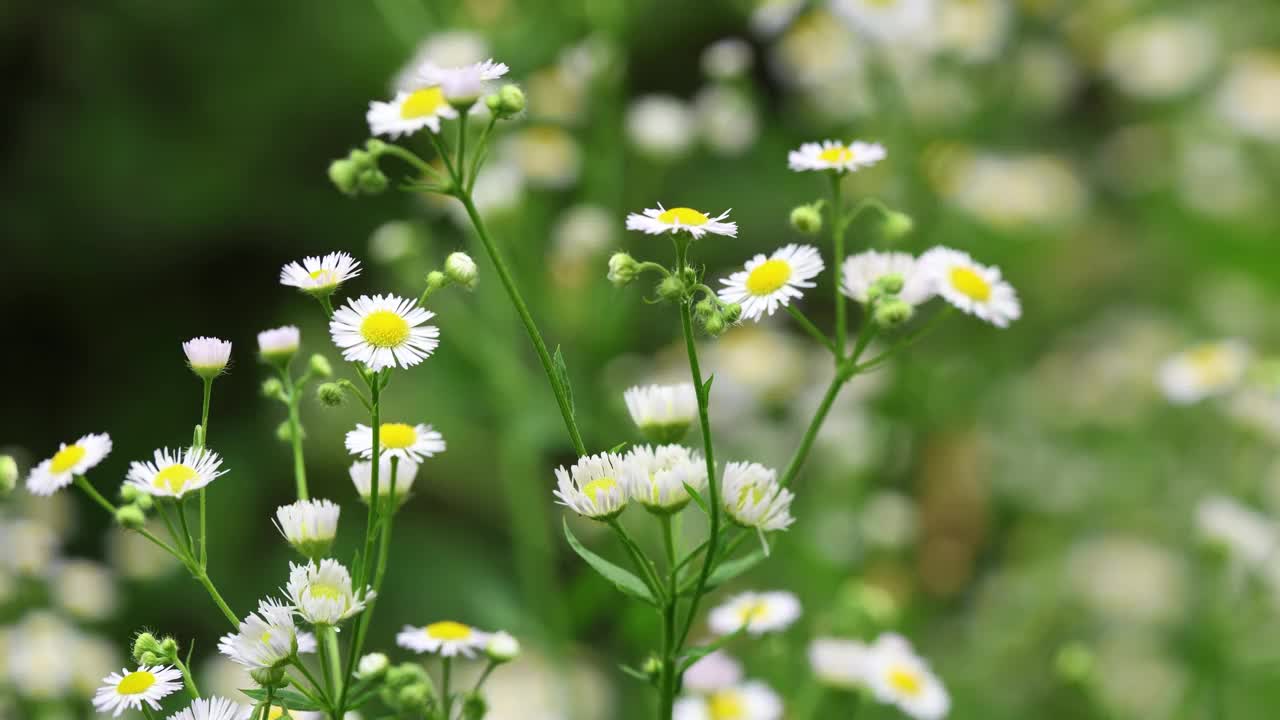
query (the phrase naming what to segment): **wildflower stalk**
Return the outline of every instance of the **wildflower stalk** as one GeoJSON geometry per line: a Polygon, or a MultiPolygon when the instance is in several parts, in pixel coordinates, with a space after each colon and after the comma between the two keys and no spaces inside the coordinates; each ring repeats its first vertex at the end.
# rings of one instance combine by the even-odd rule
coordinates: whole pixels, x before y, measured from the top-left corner
{"type": "Polygon", "coordinates": [[[286,366],[279,369],[281,380],[286,390],[285,400],[288,407],[288,420],[294,466],[294,471],[297,497],[300,501],[309,499],[302,441],[302,436],[299,405],[301,397],[300,387],[306,378],[295,384],[286,366]]]}
{"type": "Polygon", "coordinates": [[[830,209],[834,251],[834,258],[837,278],[834,284],[835,318],[835,351],[838,361],[844,358],[847,334],[847,324],[845,300],[838,277],[845,258],[845,239],[846,221],[843,215],[843,206],[840,184],[841,180],[839,172],[833,171],[829,173],[831,193],[830,209]]]}
{"type": "Polygon", "coordinates": [[[676,631],[678,594],[677,565],[671,518],[665,514],[660,517],[668,570],[667,587],[667,599],[663,612],[662,643],[662,662],[659,689],[661,697],[659,720],[668,720],[673,714],[677,675],[676,660],[678,653],[675,635],[676,631]]]}
{"type": "MultiPolygon", "coordinates": [[[[207,567],[207,512],[206,489],[202,487],[198,492],[199,504],[200,563],[201,568],[207,567]]],[[[202,450],[207,444],[209,413],[211,401],[212,377],[204,378],[203,386],[202,411],[199,438],[199,446],[202,450]]]]}

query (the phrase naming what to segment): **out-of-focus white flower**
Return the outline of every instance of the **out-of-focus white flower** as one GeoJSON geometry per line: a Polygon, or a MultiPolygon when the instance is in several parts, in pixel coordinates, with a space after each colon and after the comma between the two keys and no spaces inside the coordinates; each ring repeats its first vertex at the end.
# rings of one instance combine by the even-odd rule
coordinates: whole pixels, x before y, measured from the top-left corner
{"type": "Polygon", "coordinates": [[[1270,562],[1280,560],[1280,526],[1274,521],[1253,508],[1248,507],[1231,497],[1222,495],[1211,495],[1201,500],[1196,506],[1194,519],[1197,532],[1204,541],[1222,546],[1249,566],[1259,567],[1270,562]]]}
{"type": "Polygon", "coordinates": [[[394,89],[409,91],[422,87],[418,72],[425,65],[430,64],[440,67],[452,67],[463,66],[482,61],[490,56],[489,46],[482,36],[472,32],[459,30],[452,30],[433,34],[424,40],[417,48],[414,55],[397,76],[394,82],[394,89]]]}
{"type": "Polygon", "coordinates": [[[566,209],[558,218],[552,230],[552,241],[554,261],[552,265],[557,268],[564,264],[577,265],[593,258],[595,254],[613,246],[617,233],[617,218],[610,210],[602,206],[590,204],[579,204],[566,209]]]}
{"type": "Polygon", "coordinates": [[[369,255],[377,262],[385,264],[393,264],[414,254],[416,250],[415,241],[417,234],[417,228],[413,222],[397,220],[384,223],[374,230],[369,239],[369,255]]]}
{"type": "Polygon", "coordinates": [[[886,548],[901,548],[911,543],[916,538],[918,527],[915,503],[908,497],[900,493],[886,490],[877,492],[869,497],[861,510],[861,517],[858,526],[865,541],[871,545],[886,548]]]}
{"type": "MultiPolygon", "coordinates": [[[[124,577],[133,580],[149,580],[163,576],[179,567],[178,560],[153,544],[139,533],[127,530],[121,527],[115,527],[109,532],[106,543],[107,556],[111,565],[124,577]]],[[[165,530],[159,519],[151,518],[144,527],[153,535],[162,536],[165,530]]]]}
{"type": "Polygon", "coordinates": [[[697,417],[698,405],[695,389],[691,383],[680,383],[673,385],[652,385],[632,387],[625,391],[624,398],[629,413],[633,421],[645,436],[655,442],[677,442],[697,417]]]}
{"type": "MultiPolygon", "coordinates": [[[[806,13],[797,20],[771,49],[770,64],[773,72],[784,85],[812,90],[815,96],[836,92],[843,87],[851,88],[856,92],[864,83],[864,58],[850,31],[840,21],[824,10],[818,9],[806,13]]],[[[863,103],[858,108],[867,109],[863,103]]]]}
{"type": "Polygon", "coordinates": [[[1054,112],[1064,107],[1081,84],[1081,73],[1069,52],[1059,45],[1044,41],[1021,42],[1016,52],[1015,59],[1018,90],[1015,94],[1034,109],[1044,112],[1054,112]]]}
{"type": "MultiPolygon", "coordinates": [[[[612,685],[602,673],[598,662],[574,659],[552,663],[535,651],[525,650],[518,661],[505,666],[485,681],[484,692],[490,708],[485,720],[568,720],[572,718],[614,718],[619,713],[614,705],[612,685]]],[[[471,684],[475,679],[467,674],[482,672],[478,663],[471,667],[455,668],[455,672],[471,684]]]]}
{"type": "Polygon", "coordinates": [[[1263,204],[1268,196],[1265,183],[1258,175],[1244,147],[1233,140],[1218,140],[1198,136],[1183,144],[1178,155],[1179,163],[1177,185],[1180,196],[1189,207],[1206,214],[1228,218],[1245,213],[1263,204]]]}
{"type": "Polygon", "coordinates": [[[871,649],[867,644],[857,640],[829,637],[818,637],[811,642],[808,649],[808,657],[811,669],[818,680],[829,686],[852,689],[866,686],[870,673],[870,661],[871,649]]]}
{"type": "MultiPolygon", "coordinates": [[[[496,214],[516,209],[523,200],[526,188],[526,178],[518,165],[508,160],[499,159],[494,162],[485,163],[480,170],[472,190],[473,200],[478,211],[483,215],[496,214]]],[[[470,221],[460,203],[451,202],[449,206],[459,224],[469,225],[470,221]]]]}
{"type": "Polygon", "coordinates": [[[53,457],[43,461],[30,471],[26,484],[28,491],[37,496],[47,496],[68,485],[73,481],[75,476],[81,476],[101,462],[110,453],[112,446],[111,438],[105,433],[85,435],[70,445],[62,443],[53,457]]]}
{"type": "Polygon", "coordinates": [[[563,190],[578,180],[582,163],[582,155],[577,142],[572,135],[563,129],[554,125],[532,125],[506,138],[502,147],[503,151],[520,169],[531,186],[563,190]]]}
{"type": "Polygon", "coordinates": [[[918,657],[907,640],[895,634],[885,634],[878,638],[872,647],[867,666],[869,686],[879,702],[895,705],[903,712],[916,720],[940,720],[948,714],[950,707],[950,697],[943,685],[922,659],[918,657]]]}
{"type": "Polygon", "coordinates": [[[747,592],[734,596],[723,604],[711,610],[708,616],[708,625],[711,631],[718,635],[728,635],[745,627],[747,633],[757,636],[770,632],[782,631],[791,626],[801,615],[801,606],[799,600],[793,593],[782,591],[761,592],[747,592]]]}
{"type": "Polygon", "coordinates": [[[0,547],[4,547],[4,552],[0,553],[0,567],[5,567],[18,574],[36,575],[44,573],[55,560],[59,549],[59,540],[55,532],[44,524],[24,518],[18,518],[7,521],[0,517],[0,547]]]}
{"type": "Polygon", "coordinates": [[[447,101],[458,108],[474,103],[485,93],[491,82],[504,76],[510,70],[506,64],[487,59],[482,61],[455,66],[441,66],[431,62],[424,63],[418,70],[418,79],[422,87],[439,87],[447,101]]]}
{"type": "Polygon", "coordinates": [[[936,247],[924,253],[918,261],[924,274],[931,280],[935,290],[943,299],[964,312],[975,316],[1002,329],[1021,316],[1021,306],[1013,287],[1002,279],[999,268],[978,264],[966,253],[943,247],[936,247]]]}
{"type": "Polygon", "coordinates": [[[1124,92],[1142,98],[1161,99],[1183,94],[1202,81],[1214,65],[1217,54],[1216,39],[1211,29],[1201,21],[1171,16],[1160,16],[1142,20],[1122,28],[1110,38],[1105,49],[1105,68],[1113,83],[1124,92]]]}
{"type": "Polygon", "coordinates": [[[700,63],[703,72],[712,79],[727,80],[742,76],[750,70],[753,60],[753,50],[750,44],[741,38],[729,37],[717,41],[706,47],[701,54],[700,63]]]}
{"type": "Polygon", "coordinates": [[[750,25],[753,32],[766,37],[778,34],[788,26],[805,5],[804,0],[757,0],[750,16],[750,25]]]}
{"type": "Polygon", "coordinates": [[[950,52],[967,62],[986,62],[996,59],[1004,47],[1012,15],[1010,0],[939,0],[937,11],[937,30],[939,49],[950,52]]]}
{"type": "Polygon", "coordinates": [[[805,143],[797,150],[788,153],[788,165],[792,171],[822,171],[835,170],[841,172],[853,172],[865,167],[869,167],[886,158],[886,151],[881,144],[855,141],[846,144],[841,141],[825,140],[820,143],[814,142],[805,143]]]}
{"type": "Polygon", "coordinates": [[[725,86],[710,86],[700,91],[695,97],[694,106],[700,131],[705,142],[716,154],[734,156],[742,154],[754,145],[760,134],[758,111],[748,96],[741,91],[725,86]]]}
{"type": "Polygon", "coordinates": [[[297,288],[301,291],[317,296],[328,296],[339,288],[341,284],[360,275],[360,263],[350,255],[344,252],[333,252],[322,257],[318,256],[305,257],[301,262],[292,262],[282,267],[280,277],[280,284],[297,288]]]}
{"type": "Polygon", "coordinates": [[[1174,718],[1179,706],[1179,699],[1185,696],[1188,678],[1184,665],[1169,656],[1167,649],[1162,647],[1148,635],[1113,631],[1103,635],[1103,639],[1095,649],[1095,669],[1091,676],[1095,678],[1099,702],[1117,717],[1174,718]]]}
{"type": "Polygon", "coordinates": [[[990,224],[999,227],[1016,227],[1028,224],[1055,224],[1071,219],[1082,211],[1087,201],[1087,190],[1071,167],[1056,157],[1045,155],[1008,156],[985,152],[973,153],[962,152],[934,179],[942,186],[938,189],[950,202],[990,224]]]}
{"type": "Polygon", "coordinates": [[[932,280],[910,253],[868,250],[846,258],[842,271],[842,292],[848,297],[864,304],[869,300],[868,292],[875,283],[888,275],[899,275],[903,282],[897,297],[910,305],[917,306],[931,299],[936,294],[932,280]]]}
{"type": "Polygon", "coordinates": [[[1079,543],[1068,552],[1064,574],[1068,585],[1090,609],[1107,618],[1131,622],[1157,623],[1177,620],[1184,613],[1187,585],[1186,569],[1182,560],[1163,547],[1139,538],[1116,535],[1093,539],[1079,543]]]}
{"type": "Polygon", "coordinates": [[[783,716],[783,706],[781,698],[765,684],[757,681],[750,681],[739,685],[722,689],[705,696],[680,698],[674,705],[673,720],[780,720],[783,716]]]}
{"type": "Polygon", "coordinates": [[[721,649],[704,656],[687,669],[684,675],[683,687],[689,691],[697,693],[709,693],[728,688],[739,684],[743,677],[742,664],[721,649]]]}
{"type": "Polygon", "coordinates": [[[451,106],[442,89],[436,86],[418,88],[412,92],[400,91],[389,102],[371,101],[366,114],[366,120],[371,134],[377,136],[382,135],[393,139],[414,134],[425,127],[435,134],[441,132],[441,120],[458,118],[457,110],[451,106]]]}
{"type": "MultiPolygon", "coordinates": [[[[81,634],[75,637],[72,649],[65,654],[65,661],[70,661],[73,678],[73,689],[79,696],[91,697],[101,681],[104,668],[119,667],[123,661],[115,639],[109,640],[101,636],[81,634]]],[[[0,677],[4,676],[3,664],[0,660],[0,677]]],[[[0,648],[1,655],[4,648],[0,648]]]]}
{"type": "Polygon", "coordinates": [[[630,142],[643,153],[667,161],[678,159],[687,153],[691,147],[695,136],[696,123],[693,111],[685,102],[672,96],[662,95],[646,95],[634,100],[627,109],[625,123],[626,133],[630,142]]]}
{"type": "MultiPolygon", "coordinates": [[[[73,665],[68,660],[68,654],[73,651],[79,635],[77,630],[55,614],[42,610],[27,613],[9,629],[8,646],[5,658],[7,662],[6,682],[18,695],[34,700],[50,700],[62,697],[71,689],[75,678],[73,665]]],[[[101,677],[102,668],[98,668],[94,686],[101,677]]]]}
{"type": "Polygon", "coordinates": [[[1270,142],[1280,142],[1280,53],[1270,50],[1249,50],[1233,56],[1226,76],[1216,95],[1215,104],[1218,115],[1233,128],[1244,135],[1270,142]]]}
{"type": "Polygon", "coordinates": [[[923,44],[931,41],[937,14],[934,0],[832,0],[830,4],[832,11],[859,33],[872,41],[898,46],[923,44]]]}
{"type": "Polygon", "coordinates": [[[1191,404],[1207,398],[1224,394],[1237,387],[1243,378],[1251,360],[1252,353],[1248,345],[1239,340],[1230,339],[1217,342],[1198,345],[1169,357],[1160,366],[1157,379],[1160,387],[1170,401],[1177,404],[1191,404]]]}
{"type": "Polygon", "coordinates": [[[92,622],[106,620],[114,614],[118,605],[118,597],[114,578],[109,569],[96,562],[80,559],[68,559],[55,565],[51,574],[51,590],[55,604],[76,618],[92,622]]]}
{"type": "MultiPolygon", "coordinates": [[[[391,458],[383,453],[379,465],[379,475],[378,494],[381,499],[391,494],[393,484],[398,503],[402,503],[407,497],[413,486],[419,466],[411,460],[398,460],[396,471],[395,482],[391,483],[391,458]]],[[[368,503],[372,489],[372,461],[359,461],[352,464],[349,469],[349,474],[358,493],[364,502],[368,503]]]]}

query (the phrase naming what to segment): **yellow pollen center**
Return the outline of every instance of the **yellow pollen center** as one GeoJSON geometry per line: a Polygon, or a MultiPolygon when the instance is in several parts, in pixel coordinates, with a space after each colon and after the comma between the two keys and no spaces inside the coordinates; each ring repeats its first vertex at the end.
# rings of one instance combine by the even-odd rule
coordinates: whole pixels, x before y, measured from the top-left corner
{"type": "Polygon", "coordinates": [[[416,430],[412,426],[402,423],[383,423],[380,428],[379,433],[380,443],[384,448],[393,449],[405,449],[414,445],[417,441],[416,430]]]}
{"type": "Polygon", "coordinates": [[[336,274],[331,270],[322,268],[311,272],[309,276],[312,280],[321,285],[336,284],[337,279],[336,274]]]}
{"type": "Polygon", "coordinates": [[[820,151],[819,158],[823,161],[829,163],[845,163],[850,161],[855,157],[853,152],[850,148],[843,146],[835,146],[820,151]]]}
{"type": "Polygon", "coordinates": [[[763,490],[759,486],[752,485],[741,488],[739,492],[737,504],[738,511],[744,509],[750,499],[752,505],[759,505],[763,500],[765,495],[763,490]]]}
{"type": "Polygon", "coordinates": [[[369,314],[361,323],[360,334],[369,344],[379,348],[393,348],[402,344],[408,337],[410,333],[410,328],[407,322],[399,315],[389,310],[379,310],[369,314]]]}
{"type": "Polygon", "coordinates": [[[174,493],[181,493],[186,484],[198,477],[196,471],[187,465],[179,464],[173,464],[159,471],[153,481],[153,486],[159,489],[167,488],[174,493]]]}
{"type": "Polygon", "coordinates": [[[746,280],[746,288],[752,295],[761,296],[770,294],[783,287],[790,278],[792,273],[791,266],[786,261],[778,259],[770,259],[761,264],[751,271],[746,280]]]}
{"type": "Polygon", "coordinates": [[[991,296],[991,285],[979,274],[971,269],[964,267],[955,267],[950,272],[950,279],[952,287],[962,294],[971,299],[980,302],[986,302],[991,296]]]}
{"type": "Polygon", "coordinates": [[[1226,355],[1219,347],[1212,345],[1205,345],[1190,350],[1187,355],[1189,361],[1201,383],[1208,385],[1217,385],[1227,382],[1230,377],[1226,355]]]}
{"type": "Polygon", "coordinates": [[[260,642],[265,645],[270,643],[272,633],[269,629],[262,634],[260,638],[260,642]]]}
{"type": "Polygon", "coordinates": [[[707,215],[687,207],[668,208],[657,217],[658,221],[664,224],[673,225],[677,223],[688,226],[697,226],[705,224],[710,220],[707,215]]]}
{"type": "Polygon", "coordinates": [[[742,624],[748,624],[763,617],[766,613],[767,609],[765,603],[761,601],[758,601],[747,604],[738,610],[739,620],[742,624]]]}
{"type": "Polygon", "coordinates": [[[739,694],[733,691],[722,691],[714,693],[708,698],[707,707],[712,720],[740,720],[747,717],[745,704],[739,694]]]}
{"type": "Polygon", "coordinates": [[[613,478],[605,477],[590,482],[582,487],[582,492],[594,503],[598,502],[599,496],[611,491],[617,487],[617,482],[613,478]]]}
{"type": "Polygon", "coordinates": [[[52,459],[51,470],[54,473],[64,473],[70,470],[82,460],[86,454],[86,449],[78,445],[70,445],[59,450],[52,459]]]}
{"type": "Polygon", "coordinates": [[[468,639],[472,635],[472,630],[469,626],[453,621],[443,621],[428,625],[424,629],[425,634],[431,639],[443,641],[459,641],[468,639]]]}
{"type": "Polygon", "coordinates": [[[919,675],[908,669],[898,667],[890,669],[888,673],[888,681],[891,686],[898,691],[906,695],[913,697],[920,695],[923,690],[923,684],[919,675]]]}
{"type": "Polygon", "coordinates": [[[313,598],[320,599],[328,599],[337,600],[341,598],[342,594],[337,586],[329,583],[321,583],[317,582],[309,585],[309,593],[313,598]]]}
{"type": "Polygon", "coordinates": [[[444,95],[440,87],[430,87],[415,91],[401,104],[400,113],[402,119],[408,120],[433,116],[446,102],[444,95]]]}
{"type": "Polygon", "coordinates": [[[126,695],[135,695],[143,693],[155,684],[156,678],[152,673],[145,671],[136,671],[124,677],[118,684],[116,689],[119,694],[126,695]]]}

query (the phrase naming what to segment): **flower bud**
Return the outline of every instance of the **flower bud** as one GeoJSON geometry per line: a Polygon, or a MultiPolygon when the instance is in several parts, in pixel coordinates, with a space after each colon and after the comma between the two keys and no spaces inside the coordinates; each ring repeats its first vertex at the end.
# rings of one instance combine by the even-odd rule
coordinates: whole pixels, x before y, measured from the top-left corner
{"type": "Polygon", "coordinates": [[[451,281],[470,290],[476,286],[478,279],[478,269],[473,259],[464,252],[454,252],[447,256],[444,267],[444,274],[451,281]]]}
{"type": "Polygon", "coordinates": [[[914,226],[914,222],[912,218],[904,213],[894,211],[890,211],[885,215],[882,227],[882,231],[886,238],[894,240],[904,237],[912,231],[914,226]]]}
{"type": "Polygon", "coordinates": [[[617,252],[609,258],[607,279],[617,287],[622,287],[631,283],[639,273],[640,269],[639,263],[626,252],[617,252]]]}
{"type": "Polygon", "coordinates": [[[432,293],[447,286],[450,281],[449,277],[444,273],[440,271],[430,271],[426,277],[426,282],[428,294],[432,293]]]}
{"type": "Polygon", "coordinates": [[[877,278],[873,283],[873,287],[878,291],[878,296],[891,295],[896,295],[902,291],[904,284],[904,277],[899,273],[889,273],[877,278]]]}
{"type": "Polygon", "coordinates": [[[269,378],[261,384],[261,392],[263,396],[269,399],[284,399],[284,387],[282,382],[277,378],[269,378]]]}
{"type": "Polygon", "coordinates": [[[158,656],[163,656],[160,642],[152,633],[143,631],[137,635],[132,648],[132,655],[136,662],[143,664],[156,664],[143,662],[143,655],[147,653],[158,656]]]}
{"type": "Polygon", "coordinates": [[[371,156],[376,157],[385,152],[388,146],[384,141],[376,138],[371,138],[366,141],[365,149],[371,156]]]}
{"type": "Polygon", "coordinates": [[[462,720],[483,720],[488,710],[487,702],[479,692],[472,692],[467,694],[463,702],[462,715],[462,720]]]}
{"type": "Polygon", "coordinates": [[[345,392],[342,386],[337,383],[330,382],[319,385],[317,389],[317,396],[322,405],[332,408],[342,406],[345,401],[345,392]]]}
{"type": "Polygon", "coordinates": [[[500,119],[511,118],[524,110],[526,105],[525,95],[521,88],[513,84],[503,85],[499,91],[490,95],[486,99],[486,105],[495,116],[500,119]]]}
{"type": "Polygon", "coordinates": [[[702,325],[707,334],[713,337],[717,337],[725,331],[726,327],[726,323],[719,315],[715,315],[703,320],[702,325]]]}
{"type": "MultiPolygon", "coordinates": [[[[285,443],[293,442],[293,432],[288,421],[284,421],[279,424],[276,429],[276,435],[278,440],[285,443]]],[[[299,434],[302,434],[301,426],[299,426],[299,434]]]]}
{"type": "Polygon", "coordinates": [[[371,195],[379,194],[385,191],[389,185],[389,180],[381,170],[376,167],[372,167],[361,172],[358,178],[358,185],[360,192],[371,195]]]}
{"type": "Polygon", "coordinates": [[[346,195],[353,196],[357,194],[357,175],[360,169],[351,161],[345,158],[332,161],[328,169],[328,177],[338,190],[346,195]]]}
{"type": "Polygon", "coordinates": [[[320,354],[313,354],[309,360],[309,371],[314,375],[320,377],[327,378],[332,376],[333,372],[332,366],[326,357],[320,354]]]}
{"type": "Polygon", "coordinates": [[[277,687],[283,684],[285,677],[285,669],[282,667],[273,667],[271,668],[255,668],[250,671],[250,675],[254,682],[263,687],[277,687]]]}
{"type": "Polygon", "coordinates": [[[703,321],[708,318],[719,314],[718,304],[710,298],[705,298],[694,305],[694,312],[695,316],[698,320],[703,321]]]}
{"type": "Polygon", "coordinates": [[[890,297],[875,305],[874,316],[875,322],[883,327],[888,328],[900,325],[910,320],[914,313],[914,309],[910,304],[895,297],[890,297]]]}
{"type": "Polygon", "coordinates": [[[166,658],[158,653],[147,651],[137,655],[138,664],[152,666],[165,664],[166,658]]]}
{"type": "Polygon", "coordinates": [[[1095,662],[1094,654],[1085,646],[1079,643],[1071,643],[1060,648],[1055,657],[1055,669],[1058,675],[1067,682],[1080,684],[1088,682],[1093,674],[1095,662]]]}
{"type": "Polygon", "coordinates": [[[161,654],[165,657],[170,658],[176,657],[178,649],[177,641],[172,636],[167,636],[160,641],[161,654]]]}
{"type": "Polygon", "coordinates": [[[424,714],[429,706],[432,697],[429,687],[423,684],[414,684],[403,688],[397,693],[396,704],[401,713],[413,715],[418,714],[424,714]]]}
{"type": "Polygon", "coordinates": [[[376,652],[367,654],[360,658],[357,667],[357,676],[363,679],[376,678],[386,674],[389,667],[389,659],[385,654],[376,652]]]}
{"type": "Polygon", "coordinates": [[[6,455],[0,455],[0,497],[4,497],[13,490],[16,485],[19,475],[18,469],[16,461],[12,456],[6,455]]]}
{"type": "Polygon", "coordinates": [[[500,631],[492,635],[484,650],[486,654],[494,663],[503,663],[511,661],[519,655],[521,648],[518,640],[508,633],[500,631]]]}
{"type": "Polygon", "coordinates": [[[145,515],[142,509],[136,505],[131,504],[122,506],[118,508],[115,514],[115,519],[121,526],[131,530],[139,530],[145,523],[145,515]]]}
{"type": "Polygon", "coordinates": [[[683,280],[677,275],[669,275],[660,282],[657,288],[657,295],[664,300],[675,302],[682,300],[686,292],[686,286],[683,280]]]}
{"type": "Polygon", "coordinates": [[[733,303],[722,305],[721,312],[721,316],[725,322],[731,324],[735,323],[741,318],[742,312],[741,304],[733,303]]]}
{"type": "Polygon", "coordinates": [[[650,655],[645,661],[641,668],[642,672],[651,679],[657,679],[661,674],[663,666],[663,662],[655,656],[650,655]]]}
{"type": "Polygon", "coordinates": [[[430,680],[424,668],[414,663],[403,663],[396,666],[388,668],[386,672],[386,684],[395,690],[415,684],[429,684],[430,680]]]}
{"type": "Polygon", "coordinates": [[[798,232],[809,235],[813,235],[821,232],[823,225],[823,218],[820,209],[814,205],[807,204],[794,207],[790,214],[790,224],[798,232]]]}

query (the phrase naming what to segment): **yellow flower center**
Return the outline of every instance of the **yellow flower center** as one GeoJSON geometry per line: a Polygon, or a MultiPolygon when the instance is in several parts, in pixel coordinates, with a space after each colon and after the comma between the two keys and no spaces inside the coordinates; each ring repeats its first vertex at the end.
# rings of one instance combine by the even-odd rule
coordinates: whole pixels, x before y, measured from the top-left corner
{"type": "Polygon", "coordinates": [[[698,226],[706,223],[710,220],[707,215],[687,207],[668,208],[657,217],[659,222],[670,225],[678,224],[689,226],[698,226]]]}
{"type": "Polygon", "coordinates": [[[337,283],[337,277],[335,272],[329,269],[322,268],[311,272],[308,276],[319,285],[328,285],[337,283]]]}
{"type": "Polygon", "coordinates": [[[741,720],[747,717],[745,704],[738,692],[727,690],[710,694],[707,703],[707,707],[711,720],[741,720]]]}
{"type": "Polygon", "coordinates": [[[117,692],[122,695],[135,695],[143,693],[153,686],[156,682],[156,678],[152,673],[145,671],[136,671],[124,677],[117,685],[117,692]]]}
{"type": "Polygon", "coordinates": [[[901,667],[892,667],[888,673],[888,681],[891,687],[905,695],[915,697],[921,694],[923,690],[923,683],[921,677],[916,673],[909,669],[901,667]]]}
{"type": "Polygon", "coordinates": [[[439,109],[447,103],[442,90],[438,86],[418,90],[411,94],[402,104],[400,110],[401,118],[407,120],[429,117],[436,114],[439,109]]]}
{"type": "Polygon", "coordinates": [[[843,145],[839,145],[825,149],[820,152],[819,157],[822,161],[833,164],[850,162],[854,157],[854,152],[849,148],[843,145]]]}
{"type": "Polygon", "coordinates": [[[195,479],[199,476],[194,469],[184,464],[173,464],[159,471],[153,481],[153,487],[160,489],[168,488],[172,493],[181,493],[188,482],[195,479]]]}
{"type": "Polygon", "coordinates": [[[266,630],[260,637],[260,642],[265,645],[270,644],[272,634],[270,630],[266,630]]]}
{"type": "Polygon", "coordinates": [[[1217,385],[1225,383],[1231,378],[1225,352],[1219,347],[1215,345],[1203,345],[1189,350],[1187,357],[1197,377],[1202,384],[1209,385],[1217,385]]]}
{"type": "Polygon", "coordinates": [[[86,454],[86,449],[78,445],[70,445],[59,450],[52,459],[51,470],[54,473],[64,473],[70,470],[82,460],[86,454]]]}
{"type": "Polygon", "coordinates": [[[417,441],[417,435],[414,427],[403,423],[383,423],[380,428],[379,433],[380,443],[384,448],[395,449],[405,449],[414,445],[417,441]]]}
{"type": "Polygon", "coordinates": [[[747,505],[749,497],[752,505],[758,505],[764,498],[764,492],[759,486],[751,485],[740,489],[737,502],[737,508],[740,512],[747,505]]]}
{"type": "Polygon", "coordinates": [[[582,487],[582,492],[594,503],[598,502],[599,496],[603,494],[608,493],[618,486],[615,479],[609,477],[605,477],[590,482],[582,487]]]}
{"type": "Polygon", "coordinates": [[[469,626],[453,621],[443,621],[428,625],[424,629],[425,634],[432,639],[443,641],[460,641],[468,639],[472,634],[472,630],[469,626]]]}
{"type": "Polygon", "coordinates": [[[950,272],[950,280],[952,287],[962,294],[975,301],[984,302],[990,298],[992,288],[989,282],[978,273],[968,267],[955,267],[950,272]]]}
{"type": "Polygon", "coordinates": [[[751,271],[746,280],[746,288],[752,295],[761,296],[768,295],[783,287],[790,278],[792,273],[791,266],[786,261],[778,259],[770,259],[761,264],[751,271]]]}
{"type": "Polygon", "coordinates": [[[754,601],[743,606],[738,610],[739,622],[745,625],[763,617],[767,611],[766,604],[762,601],[754,601]]]}
{"type": "Polygon", "coordinates": [[[336,585],[328,583],[318,582],[311,584],[308,589],[311,596],[317,599],[328,599],[337,600],[342,597],[342,593],[336,585]]]}
{"type": "Polygon", "coordinates": [[[363,320],[360,329],[361,335],[369,344],[379,348],[393,348],[398,346],[406,340],[410,333],[410,328],[406,320],[390,310],[379,310],[371,313],[363,320]]]}

